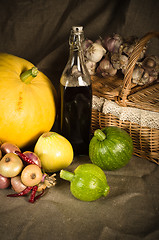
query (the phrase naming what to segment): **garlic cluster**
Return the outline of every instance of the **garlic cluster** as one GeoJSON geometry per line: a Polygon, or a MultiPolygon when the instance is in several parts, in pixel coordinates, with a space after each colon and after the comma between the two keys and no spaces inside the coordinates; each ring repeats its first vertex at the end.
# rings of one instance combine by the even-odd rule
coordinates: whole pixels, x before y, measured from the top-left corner
{"type": "Polygon", "coordinates": [[[90,74],[90,75],[94,75],[95,73],[96,68],[98,61],[99,63],[105,54],[106,52],[106,49],[100,44],[96,42],[93,43],[91,40],[87,39],[83,42],[83,49],[86,60],[86,65],[88,70],[90,74]]]}
{"type": "MultiPolygon", "coordinates": [[[[101,37],[94,42],[92,40],[86,39],[83,44],[83,48],[87,67],[90,74],[91,75],[99,74],[104,77],[108,76],[112,76],[116,75],[118,71],[121,71],[124,75],[128,64],[129,58],[139,40],[137,37],[132,36],[125,39],[120,36],[120,35],[115,33],[109,36],[101,37]]],[[[159,71],[159,58],[156,56],[145,56],[147,46],[145,46],[140,55],[137,61],[132,77],[132,82],[139,85],[143,85],[154,81],[158,79],[159,71]]]]}
{"type": "Polygon", "coordinates": [[[132,82],[139,85],[143,85],[146,84],[151,83],[158,79],[159,73],[159,57],[155,56],[148,56],[144,58],[144,60],[136,65],[134,70],[133,73],[132,78],[132,82]]]}

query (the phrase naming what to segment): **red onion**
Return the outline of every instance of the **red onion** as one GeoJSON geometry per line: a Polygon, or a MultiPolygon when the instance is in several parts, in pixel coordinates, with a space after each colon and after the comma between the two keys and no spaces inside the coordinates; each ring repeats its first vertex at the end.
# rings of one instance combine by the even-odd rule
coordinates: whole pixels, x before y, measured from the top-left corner
{"type": "Polygon", "coordinates": [[[9,187],[10,185],[10,178],[5,177],[0,174],[0,189],[4,189],[9,187]]]}
{"type": "Polygon", "coordinates": [[[14,144],[13,144],[9,142],[4,142],[1,146],[1,151],[5,153],[15,153],[15,151],[20,151],[19,147],[14,144]]]}
{"type": "Polygon", "coordinates": [[[25,151],[23,154],[32,160],[41,168],[41,162],[39,158],[36,153],[29,151],[25,151]]]}
{"type": "Polygon", "coordinates": [[[23,183],[22,184],[21,177],[20,176],[16,176],[16,177],[11,178],[11,183],[13,190],[17,193],[19,193],[23,191],[26,187],[23,183]]]}

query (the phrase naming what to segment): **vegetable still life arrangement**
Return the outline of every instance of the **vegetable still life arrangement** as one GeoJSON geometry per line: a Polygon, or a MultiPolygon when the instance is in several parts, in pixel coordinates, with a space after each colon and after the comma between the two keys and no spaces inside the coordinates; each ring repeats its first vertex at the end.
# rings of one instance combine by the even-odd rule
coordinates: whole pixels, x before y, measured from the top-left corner
{"type": "MultiPolygon", "coordinates": [[[[53,85],[50,80],[31,63],[21,58],[8,54],[0,54],[0,108],[1,112],[0,125],[0,190],[11,187],[14,193],[6,196],[13,197],[29,196],[29,202],[33,203],[43,195],[47,189],[54,187],[56,184],[56,174],[59,173],[61,179],[70,181],[70,190],[73,196],[82,201],[94,201],[103,196],[104,198],[109,192],[109,187],[104,170],[116,170],[126,165],[132,156],[133,147],[131,138],[125,131],[114,127],[110,127],[103,129],[97,129],[89,144],[89,157],[92,163],[81,164],[77,167],[73,174],[65,169],[72,164],[74,157],[74,150],[70,142],[63,136],[55,132],[50,132],[54,123],[56,114],[56,92],[53,85]],[[34,148],[34,152],[28,151],[21,152],[23,148],[29,147],[31,143],[34,148]]],[[[91,50],[87,57],[91,60],[100,61],[107,51],[100,45],[96,43],[91,46],[91,50]],[[92,55],[94,49],[98,52],[98,56],[92,55]]]]}
{"type": "Polygon", "coordinates": [[[73,148],[67,139],[55,132],[50,132],[44,133],[40,136],[35,145],[34,152],[26,151],[22,153],[18,146],[15,145],[8,142],[3,143],[1,146],[2,159],[0,161],[0,189],[8,188],[11,185],[15,193],[7,195],[9,197],[18,197],[26,195],[31,192],[29,202],[33,203],[45,193],[45,189],[55,186],[56,182],[56,172],[59,171],[60,178],[64,180],[70,181],[70,191],[74,197],[82,201],[94,201],[103,196],[105,197],[109,192],[109,187],[104,170],[116,170],[126,165],[129,161],[132,155],[133,150],[133,146],[131,138],[126,131],[123,130],[116,127],[108,127],[104,129],[97,129],[94,133],[94,135],[90,141],[89,148],[89,156],[92,163],[86,163],[78,166],[73,173],[70,172],[65,169],[73,162],[73,148]],[[40,192],[39,195],[35,193],[40,192]]]}

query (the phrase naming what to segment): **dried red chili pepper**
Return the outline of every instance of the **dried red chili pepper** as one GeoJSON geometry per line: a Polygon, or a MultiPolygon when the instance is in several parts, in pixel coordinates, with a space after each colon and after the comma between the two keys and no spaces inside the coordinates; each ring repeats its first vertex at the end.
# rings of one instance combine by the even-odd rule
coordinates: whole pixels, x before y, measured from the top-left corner
{"type": "Polygon", "coordinates": [[[23,196],[29,193],[33,188],[34,187],[26,187],[22,192],[14,194],[10,194],[6,196],[8,197],[18,197],[23,196]]]}
{"type": "Polygon", "coordinates": [[[43,194],[44,194],[45,190],[44,188],[41,193],[34,198],[34,201],[38,200],[43,194]]]}
{"type": "Polygon", "coordinates": [[[34,161],[22,153],[18,151],[15,151],[15,152],[21,159],[30,164],[38,165],[34,162],[34,161]]]}
{"type": "Polygon", "coordinates": [[[37,191],[38,187],[39,186],[35,186],[32,188],[32,192],[29,200],[30,203],[34,203],[35,199],[35,195],[37,191]]]}

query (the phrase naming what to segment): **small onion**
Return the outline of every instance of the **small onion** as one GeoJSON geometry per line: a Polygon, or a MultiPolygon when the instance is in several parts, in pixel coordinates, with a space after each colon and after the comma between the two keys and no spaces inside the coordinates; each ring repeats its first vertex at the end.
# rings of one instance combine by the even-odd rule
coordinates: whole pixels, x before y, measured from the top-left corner
{"type": "Polygon", "coordinates": [[[23,170],[21,174],[21,180],[24,185],[29,186],[34,186],[40,183],[42,179],[42,172],[40,168],[36,165],[32,164],[28,165],[23,169],[23,170]]]}
{"type": "Polygon", "coordinates": [[[22,192],[26,187],[23,183],[22,184],[21,177],[20,176],[16,176],[16,177],[11,178],[11,184],[14,191],[18,193],[22,192]]]}
{"type": "Polygon", "coordinates": [[[10,178],[5,177],[0,174],[0,189],[4,189],[9,187],[10,185],[10,178]]]}
{"type": "Polygon", "coordinates": [[[40,167],[41,167],[41,162],[39,158],[36,153],[30,151],[27,151],[23,152],[23,154],[32,160],[40,167]]]}
{"type": "Polygon", "coordinates": [[[13,177],[18,175],[21,171],[23,167],[23,163],[22,161],[16,154],[12,153],[8,153],[4,155],[0,162],[0,174],[6,177],[13,177]]]}
{"type": "Polygon", "coordinates": [[[20,151],[19,147],[12,143],[8,142],[4,142],[1,146],[1,151],[4,153],[15,153],[15,151],[20,151]]]}

